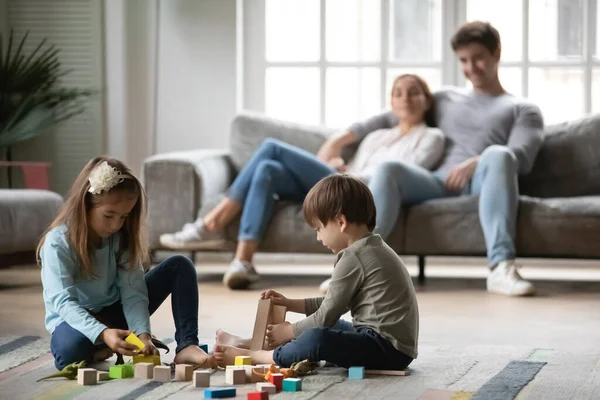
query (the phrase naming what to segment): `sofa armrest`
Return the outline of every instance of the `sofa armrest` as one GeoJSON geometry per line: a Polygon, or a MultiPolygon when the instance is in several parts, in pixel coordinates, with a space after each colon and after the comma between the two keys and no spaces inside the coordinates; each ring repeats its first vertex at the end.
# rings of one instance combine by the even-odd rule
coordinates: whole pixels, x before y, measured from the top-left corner
{"type": "Polygon", "coordinates": [[[142,171],[142,181],[148,197],[148,218],[149,240],[151,248],[159,248],[159,236],[164,233],[179,231],[184,223],[191,222],[197,218],[198,212],[204,202],[210,198],[226,191],[233,179],[234,175],[228,151],[224,150],[204,150],[176,152],[155,155],[148,158],[144,161],[142,171]]]}

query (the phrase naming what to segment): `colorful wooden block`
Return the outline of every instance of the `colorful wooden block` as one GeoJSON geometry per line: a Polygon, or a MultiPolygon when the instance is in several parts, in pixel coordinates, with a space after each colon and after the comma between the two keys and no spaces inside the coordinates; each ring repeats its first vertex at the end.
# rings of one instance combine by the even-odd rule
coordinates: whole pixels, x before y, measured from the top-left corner
{"type": "Polygon", "coordinates": [[[246,365],[248,366],[244,366],[244,367],[246,374],[246,382],[255,383],[260,382],[264,382],[264,375],[266,374],[267,370],[267,369],[263,367],[259,367],[251,365],[246,365]]]}
{"type": "Polygon", "coordinates": [[[132,360],[133,364],[142,363],[151,363],[155,365],[161,365],[160,355],[152,355],[148,356],[141,354],[132,357],[132,360]]]}
{"type": "Polygon", "coordinates": [[[265,391],[261,391],[259,392],[251,392],[247,394],[247,400],[269,400],[269,393],[265,391]]]}
{"type": "Polygon", "coordinates": [[[193,376],[193,385],[195,388],[204,387],[209,387],[210,385],[210,379],[211,375],[209,371],[194,371],[193,376]]]}
{"type": "Polygon", "coordinates": [[[108,371],[97,371],[97,381],[105,381],[110,379],[108,371]]]}
{"type": "Polygon", "coordinates": [[[154,366],[154,378],[153,376],[154,381],[163,382],[163,383],[170,382],[171,380],[171,367],[169,366],[154,366]]]}
{"type": "Polygon", "coordinates": [[[134,378],[139,379],[152,379],[154,375],[153,376],[154,368],[154,364],[150,363],[138,363],[134,365],[134,378]]]}
{"type": "Polygon", "coordinates": [[[109,369],[109,377],[113,379],[121,379],[130,378],[134,376],[134,374],[133,365],[123,364],[121,365],[111,366],[109,369]]]}
{"type": "Polygon", "coordinates": [[[78,384],[83,385],[95,385],[97,382],[97,372],[95,369],[89,368],[79,368],[78,370],[77,381],[78,379],[78,384]]]}
{"type": "Polygon", "coordinates": [[[133,333],[132,333],[124,340],[128,343],[135,345],[140,350],[144,348],[145,346],[145,344],[133,333]]]}
{"type": "Polygon", "coordinates": [[[276,387],[274,384],[265,382],[261,382],[256,384],[256,390],[259,391],[265,391],[271,394],[275,394],[277,391],[276,387]]]}
{"type": "Polygon", "coordinates": [[[202,344],[198,346],[206,353],[208,353],[208,345],[206,344],[202,344]]]}
{"type": "Polygon", "coordinates": [[[404,370],[366,370],[365,373],[367,375],[381,375],[400,376],[408,376],[412,373],[410,369],[406,369],[404,370]]]}
{"type": "Polygon", "coordinates": [[[244,367],[238,367],[228,366],[226,369],[226,373],[225,382],[230,385],[238,385],[246,383],[246,373],[244,367]]]}
{"type": "Polygon", "coordinates": [[[350,367],[348,370],[348,379],[356,379],[356,380],[365,378],[364,377],[365,371],[364,367],[360,366],[362,367],[350,367]]]}
{"type": "Polygon", "coordinates": [[[271,309],[271,299],[260,299],[258,304],[254,327],[253,334],[250,346],[250,350],[262,350],[264,346],[266,334],[266,330],[271,309]]]}
{"type": "Polygon", "coordinates": [[[236,356],[235,359],[235,366],[241,366],[248,365],[252,365],[252,358],[249,356],[236,356]]]}
{"type": "Polygon", "coordinates": [[[193,374],[194,370],[192,365],[182,364],[177,364],[175,368],[175,380],[178,381],[191,381],[193,377],[193,374]]]}
{"type": "Polygon", "coordinates": [[[279,373],[271,373],[269,379],[270,383],[274,384],[278,392],[282,390],[283,374],[279,373]]]}
{"type": "Polygon", "coordinates": [[[301,379],[295,378],[287,378],[283,380],[282,387],[283,391],[288,392],[297,392],[302,390],[301,379]]]}
{"type": "Polygon", "coordinates": [[[209,388],[204,390],[204,397],[207,398],[229,398],[236,397],[236,389],[234,388],[209,388]]]}

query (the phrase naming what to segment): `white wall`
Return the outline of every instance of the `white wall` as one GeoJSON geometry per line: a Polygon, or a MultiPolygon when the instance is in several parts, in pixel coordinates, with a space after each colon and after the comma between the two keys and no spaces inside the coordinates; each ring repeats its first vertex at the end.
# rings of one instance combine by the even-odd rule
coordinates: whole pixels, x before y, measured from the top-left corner
{"type": "Polygon", "coordinates": [[[236,112],[236,70],[236,0],[159,0],[158,15],[158,26],[156,130],[155,153],[201,148],[220,148],[227,147],[229,142],[229,126],[236,112]]]}

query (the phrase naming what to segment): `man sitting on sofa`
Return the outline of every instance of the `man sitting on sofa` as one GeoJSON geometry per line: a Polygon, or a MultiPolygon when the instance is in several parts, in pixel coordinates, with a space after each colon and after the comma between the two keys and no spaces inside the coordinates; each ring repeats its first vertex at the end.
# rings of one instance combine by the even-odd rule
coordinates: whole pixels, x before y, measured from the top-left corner
{"type": "MultiPolygon", "coordinates": [[[[465,77],[472,83],[473,89],[450,88],[435,93],[436,117],[437,125],[447,137],[445,158],[434,172],[401,162],[388,162],[380,164],[368,184],[374,195],[377,212],[377,231],[385,240],[392,232],[402,206],[415,204],[431,199],[463,195],[479,195],[479,216],[486,244],[490,273],[487,279],[487,291],[513,296],[534,295],[535,287],[519,275],[515,261],[515,236],[518,204],[518,174],[529,173],[542,142],[544,120],[538,107],[507,93],[503,88],[498,77],[501,45],[498,31],[488,23],[474,21],[460,27],[451,40],[452,47],[461,64],[465,77]]],[[[393,114],[388,112],[351,126],[349,130],[362,137],[372,130],[387,128],[397,123],[393,114]]],[[[340,149],[333,145],[320,155],[324,158],[336,157],[340,149]]]]}

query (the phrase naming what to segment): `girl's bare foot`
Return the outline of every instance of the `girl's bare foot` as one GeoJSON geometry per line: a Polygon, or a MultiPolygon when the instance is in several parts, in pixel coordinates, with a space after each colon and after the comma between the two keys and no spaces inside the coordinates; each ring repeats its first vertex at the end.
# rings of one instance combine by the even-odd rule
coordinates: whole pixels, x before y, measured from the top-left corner
{"type": "Polygon", "coordinates": [[[110,358],[114,355],[114,352],[109,348],[105,348],[107,349],[101,349],[95,352],[93,358],[93,362],[97,362],[104,361],[110,358]]]}
{"type": "Polygon", "coordinates": [[[186,364],[195,365],[202,368],[212,368],[216,365],[215,361],[215,357],[206,353],[199,347],[195,345],[191,345],[181,350],[175,357],[174,360],[175,364],[186,364]]]}
{"type": "Polygon", "coordinates": [[[231,346],[227,345],[217,344],[214,349],[214,354],[217,364],[224,367],[228,365],[235,365],[235,356],[249,356],[251,355],[249,350],[231,346]]]}
{"type": "Polygon", "coordinates": [[[250,345],[251,339],[245,339],[239,336],[234,335],[224,330],[220,329],[216,331],[216,344],[226,345],[240,348],[245,349],[249,349],[250,345]]]}

